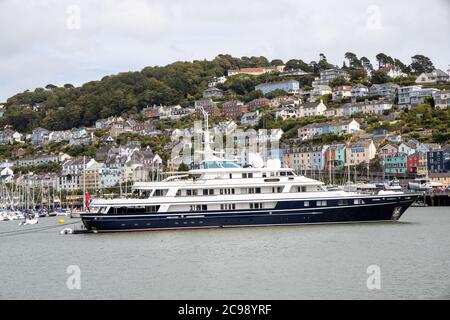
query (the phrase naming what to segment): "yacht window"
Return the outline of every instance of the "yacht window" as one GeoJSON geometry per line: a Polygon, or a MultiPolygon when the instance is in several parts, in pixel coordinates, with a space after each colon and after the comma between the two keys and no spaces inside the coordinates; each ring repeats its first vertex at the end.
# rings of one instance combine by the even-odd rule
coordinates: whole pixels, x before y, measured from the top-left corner
{"type": "Polygon", "coordinates": [[[189,196],[197,196],[198,194],[198,190],[196,189],[187,189],[186,191],[186,195],[189,196]]]}
{"type": "Polygon", "coordinates": [[[340,206],[344,206],[349,204],[348,201],[349,200],[338,200],[338,205],[340,206]]]}
{"type": "Polygon", "coordinates": [[[355,205],[360,204],[365,204],[365,202],[361,199],[354,199],[354,204],[357,204],[355,205]]]}
{"type": "Polygon", "coordinates": [[[280,176],[286,176],[286,172],[280,172],[280,176]]]}
{"type": "Polygon", "coordinates": [[[179,190],[181,189],[177,190],[176,196],[181,196],[181,190],[179,190]]]}
{"type": "Polygon", "coordinates": [[[309,207],[310,206],[310,202],[308,201],[304,201],[304,207],[309,207]]]}
{"type": "Polygon", "coordinates": [[[246,188],[242,189],[243,193],[246,194],[260,194],[261,192],[261,188],[259,187],[255,188],[246,188]]]}
{"type": "Polygon", "coordinates": [[[282,193],[283,187],[272,187],[272,193],[282,193]]]}
{"type": "Polygon", "coordinates": [[[220,207],[221,210],[234,210],[236,209],[236,205],[234,204],[221,204],[220,207]]]}
{"type": "Polygon", "coordinates": [[[165,196],[167,194],[168,190],[169,189],[156,189],[154,195],[154,196],[158,197],[159,196],[165,196]]]}
{"type": "Polygon", "coordinates": [[[203,189],[203,195],[214,195],[214,189],[203,189]]]}
{"type": "Polygon", "coordinates": [[[307,190],[306,186],[298,186],[297,188],[297,192],[306,192],[307,190]]]}
{"type": "Polygon", "coordinates": [[[288,177],[289,176],[293,176],[294,175],[293,172],[289,171],[290,172],[287,172],[288,177]]]}
{"type": "Polygon", "coordinates": [[[263,203],[250,203],[250,209],[262,209],[263,207],[263,203]]]}
{"type": "Polygon", "coordinates": [[[235,194],[235,190],[234,188],[230,188],[228,189],[220,189],[220,194],[223,195],[235,194]]]}
{"type": "Polygon", "coordinates": [[[190,211],[206,211],[207,209],[207,205],[191,205],[190,207],[190,211]]]}
{"type": "Polygon", "coordinates": [[[160,206],[146,206],[145,208],[145,212],[148,213],[154,213],[158,212],[160,206]]]}
{"type": "Polygon", "coordinates": [[[326,206],[327,206],[327,201],[317,201],[316,204],[318,206],[323,206],[321,207],[326,206]]]}

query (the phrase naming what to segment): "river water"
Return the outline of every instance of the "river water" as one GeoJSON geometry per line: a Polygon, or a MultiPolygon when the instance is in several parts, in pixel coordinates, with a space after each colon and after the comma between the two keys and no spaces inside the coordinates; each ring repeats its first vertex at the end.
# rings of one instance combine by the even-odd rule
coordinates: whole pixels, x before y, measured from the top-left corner
{"type": "MultiPolygon", "coordinates": [[[[35,226],[18,226],[18,221],[0,222],[0,299],[450,299],[450,207],[435,208],[410,208],[398,223],[379,223],[270,227],[206,230],[150,232],[144,233],[63,235],[58,234],[64,227],[58,225],[59,218],[43,218],[35,226]],[[375,288],[369,289],[366,282],[369,277],[375,277],[375,288]],[[30,230],[36,229],[29,233],[16,234],[7,232],[30,230]]],[[[66,223],[77,221],[66,217],[66,223]]]]}

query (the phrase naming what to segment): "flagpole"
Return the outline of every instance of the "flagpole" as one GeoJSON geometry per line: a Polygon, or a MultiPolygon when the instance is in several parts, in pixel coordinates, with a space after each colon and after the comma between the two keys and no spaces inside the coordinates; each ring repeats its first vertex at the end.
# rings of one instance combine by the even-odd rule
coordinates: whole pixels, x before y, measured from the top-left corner
{"type": "Polygon", "coordinates": [[[83,156],[83,212],[86,212],[86,183],[85,179],[86,179],[85,173],[86,167],[86,163],[85,156],[83,156]]]}

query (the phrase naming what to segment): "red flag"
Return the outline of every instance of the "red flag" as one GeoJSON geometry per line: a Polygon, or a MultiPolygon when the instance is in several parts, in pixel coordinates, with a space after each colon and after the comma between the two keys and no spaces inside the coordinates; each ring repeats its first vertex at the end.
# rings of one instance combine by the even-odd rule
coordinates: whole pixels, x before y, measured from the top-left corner
{"type": "Polygon", "coordinates": [[[90,200],[90,196],[89,192],[86,192],[85,197],[85,205],[88,211],[89,211],[90,200]]]}

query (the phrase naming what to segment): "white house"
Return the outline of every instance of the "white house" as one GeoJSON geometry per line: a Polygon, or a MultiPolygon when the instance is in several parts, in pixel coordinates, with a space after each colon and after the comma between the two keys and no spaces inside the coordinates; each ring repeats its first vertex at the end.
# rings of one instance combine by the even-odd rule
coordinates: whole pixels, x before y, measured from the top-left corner
{"type": "Polygon", "coordinates": [[[360,84],[356,85],[351,88],[351,97],[356,99],[356,98],[360,97],[364,97],[369,95],[369,90],[367,86],[360,84]]]}
{"type": "Polygon", "coordinates": [[[433,95],[433,96],[435,103],[435,108],[438,109],[448,109],[450,106],[450,90],[442,90],[444,91],[435,92],[433,95]]]}
{"type": "Polygon", "coordinates": [[[429,73],[423,73],[418,76],[415,82],[418,84],[425,84],[443,82],[448,82],[450,77],[448,74],[443,71],[439,69],[436,69],[429,73]]]}

